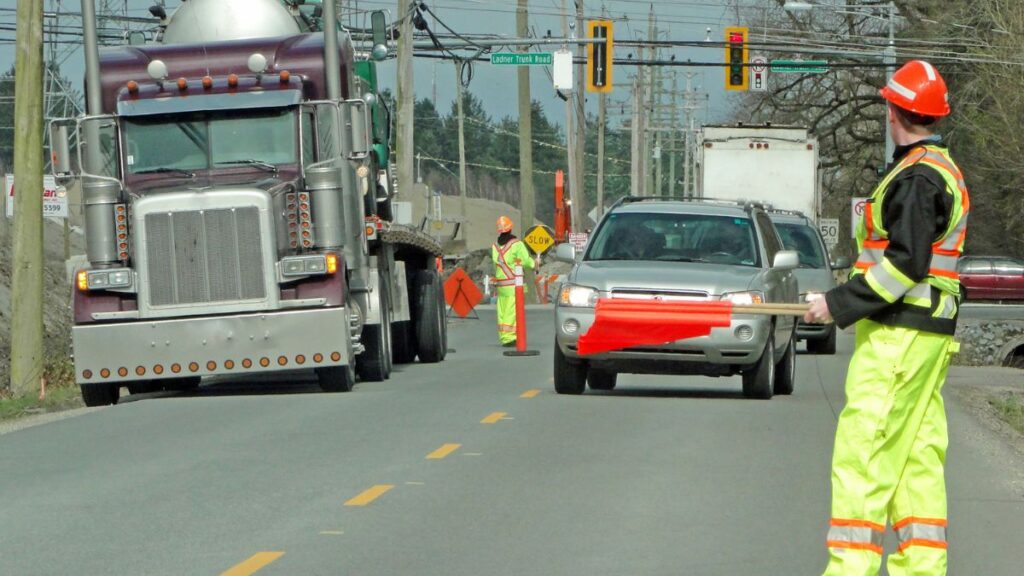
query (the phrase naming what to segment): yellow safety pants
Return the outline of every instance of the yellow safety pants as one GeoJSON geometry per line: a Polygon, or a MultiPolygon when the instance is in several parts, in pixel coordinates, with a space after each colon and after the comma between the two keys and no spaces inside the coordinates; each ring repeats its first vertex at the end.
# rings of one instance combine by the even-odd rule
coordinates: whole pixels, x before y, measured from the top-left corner
{"type": "Polygon", "coordinates": [[[950,357],[960,349],[951,336],[880,324],[866,319],[856,324],[856,345],[846,380],[847,403],[838,420],[832,468],[832,516],[827,541],[830,557],[825,576],[869,576],[878,574],[883,556],[882,539],[888,522],[896,532],[900,548],[887,559],[889,576],[947,574],[947,512],[944,467],[948,439],[944,404],[940,392],[947,374],[950,357]]]}
{"type": "Polygon", "coordinates": [[[497,319],[499,340],[501,344],[508,344],[516,340],[516,319],[515,286],[497,287],[497,319]]]}

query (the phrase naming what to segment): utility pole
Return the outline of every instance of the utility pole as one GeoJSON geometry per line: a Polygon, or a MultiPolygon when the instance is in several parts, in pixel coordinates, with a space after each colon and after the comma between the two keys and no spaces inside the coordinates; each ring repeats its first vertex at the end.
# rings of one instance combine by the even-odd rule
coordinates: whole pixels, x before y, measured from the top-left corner
{"type": "MultiPolygon", "coordinates": [[[[643,176],[646,182],[646,195],[655,195],[659,193],[655,184],[655,172],[653,164],[653,155],[652,138],[647,137],[646,129],[643,134],[644,142],[645,172],[643,176]]],[[[658,128],[655,124],[657,107],[658,91],[658,81],[659,71],[658,67],[652,67],[650,74],[650,83],[647,94],[649,105],[648,112],[651,116],[652,121],[645,123],[645,127],[658,128]]],[[[653,43],[657,41],[657,34],[656,17],[654,13],[652,3],[649,18],[648,38],[651,43],[650,54],[651,60],[658,60],[658,52],[653,43]]]]}
{"type": "Polygon", "coordinates": [[[598,221],[603,216],[604,204],[605,153],[606,110],[607,105],[605,92],[599,94],[597,157],[596,207],[595,213],[598,221]]]}
{"type": "MultiPolygon", "coordinates": [[[[568,171],[569,187],[568,201],[570,205],[570,209],[571,231],[579,231],[580,223],[577,219],[575,208],[579,177],[575,160],[574,150],[576,145],[575,140],[576,135],[574,106],[571,93],[566,100],[566,159],[568,171]]],[[[570,37],[566,0],[562,0],[562,29],[563,37],[570,37]]]]}
{"type": "Polygon", "coordinates": [[[43,374],[43,213],[41,187],[43,179],[43,63],[43,0],[19,0],[17,5],[15,111],[15,132],[18,136],[14,155],[15,191],[11,343],[11,391],[18,396],[25,395],[40,385],[43,374]]]}
{"type": "MultiPolygon", "coordinates": [[[[464,123],[464,90],[462,82],[462,78],[464,61],[455,59],[456,81],[457,94],[456,92],[458,124],[459,164],[459,184],[460,212],[461,222],[463,226],[468,225],[466,204],[467,182],[466,157],[464,123]]],[[[468,229],[463,237],[468,239],[468,229]]]]}
{"type": "MultiPolygon", "coordinates": [[[[522,223],[521,232],[525,234],[526,230],[533,225],[535,217],[535,196],[533,176],[532,141],[532,101],[530,85],[530,72],[528,66],[518,66],[518,72],[519,144],[520,176],[520,206],[522,223]]],[[[521,38],[526,38],[528,34],[528,0],[518,0],[517,17],[517,35],[521,38]]],[[[524,47],[524,51],[529,49],[524,47]]]]}
{"type": "MultiPolygon", "coordinates": [[[[632,196],[643,196],[643,136],[644,132],[643,121],[643,95],[644,69],[641,65],[637,67],[633,82],[632,99],[633,112],[631,126],[632,131],[631,138],[631,185],[630,192],[632,196]]],[[[639,59],[643,60],[643,48],[638,49],[639,59]]]]}
{"type": "MultiPolygon", "coordinates": [[[[578,188],[572,191],[573,202],[572,206],[573,214],[573,221],[581,232],[590,227],[583,222],[587,217],[585,192],[586,184],[585,152],[586,144],[585,130],[586,126],[585,105],[585,73],[586,47],[580,43],[576,48],[576,57],[580,63],[576,68],[574,81],[576,86],[575,93],[576,135],[574,148],[578,188]]],[[[575,0],[576,34],[580,37],[584,37],[583,0],[575,0]]]]}
{"type": "Polygon", "coordinates": [[[672,198],[676,197],[675,189],[676,185],[676,164],[677,158],[676,154],[677,150],[676,143],[678,142],[677,133],[678,79],[678,73],[674,71],[672,74],[672,102],[670,124],[670,137],[671,150],[669,156],[669,178],[667,194],[672,198]]]}
{"type": "Polygon", "coordinates": [[[396,154],[398,189],[399,195],[407,199],[412,197],[415,147],[414,142],[414,95],[412,62],[413,50],[412,4],[407,0],[398,0],[399,36],[397,47],[397,67],[396,154]]]}

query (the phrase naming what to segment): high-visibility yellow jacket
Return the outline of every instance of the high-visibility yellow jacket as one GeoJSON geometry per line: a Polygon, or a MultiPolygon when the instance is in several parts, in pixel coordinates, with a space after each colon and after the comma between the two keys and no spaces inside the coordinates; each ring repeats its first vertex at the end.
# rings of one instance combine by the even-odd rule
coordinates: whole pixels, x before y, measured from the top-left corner
{"type": "Polygon", "coordinates": [[[510,236],[504,243],[492,245],[492,260],[496,266],[495,277],[495,285],[500,288],[514,286],[515,278],[515,268],[517,259],[525,269],[533,269],[535,264],[524,243],[514,236],[510,236]]]}
{"type": "Polygon", "coordinates": [[[898,148],[893,158],[897,161],[873,192],[857,230],[860,253],[849,282],[827,293],[826,298],[835,321],[842,328],[862,318],[870,318],[883,324],[906,327],[944,334],[954,334],[958,312],[959,281],[956,264],[964,246],[970,202],[963,176],[943,145],[936,139],[929,139],[898,148]]]}

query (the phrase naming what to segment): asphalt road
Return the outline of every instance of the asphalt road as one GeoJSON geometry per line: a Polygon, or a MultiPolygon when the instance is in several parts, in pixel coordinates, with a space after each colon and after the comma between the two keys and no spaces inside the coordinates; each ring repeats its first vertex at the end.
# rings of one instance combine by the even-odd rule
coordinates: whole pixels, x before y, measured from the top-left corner
{"type": "MultiPolygon", "coordinates": [[[[452,326],[450,360],[439,365],[405,367],[388,382],[359,384],[351,394],[322,394],[306,374],[264,382],[221,381],[203,386],[194,396],[137,397],[119,405],[0,436],[0,574],[9,575],[440,575],[814,575],[823,568],[829,507],[829,466],[836,414],[843,402],[842,383],[852,339],[843,335],[837,357],[799,356],[796,394],[767,401],[743,400],[738,379],[624,376],[617,391],[573,397],[556,396],[551,385],[551,311],[530,310],[531,339],[539,358],[505,358],[495,342],[493,311],[452,326]]],[[[951,574],[1019,575],[1024,564],[1024,494],[1019,457],[951,399],[948,403],[953,438],[949,456],[951,574]]]]}

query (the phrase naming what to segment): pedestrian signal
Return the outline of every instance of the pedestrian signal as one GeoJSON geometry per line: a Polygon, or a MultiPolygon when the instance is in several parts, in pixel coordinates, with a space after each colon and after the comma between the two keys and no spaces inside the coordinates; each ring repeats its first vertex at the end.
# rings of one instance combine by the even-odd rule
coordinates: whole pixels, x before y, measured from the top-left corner
{"type": "Polygon", "coordinates": [[[586,89],[591,92],[604,93],[612,92],[613,36],[613,22],[606,20],[594,20],[588,22],[588,38],[604,39],[604,43],[587,44],[587,53],[586,89]]]}
{"type": "Polygon", "coordinates": [[[727,66],[725,72],[725,90],[746,91],[749,87],[749,78],[745,68],[748,61],[748,50],[747,45],[748,27],[726,27],[725,32],[725,57],[727,66]]]}

